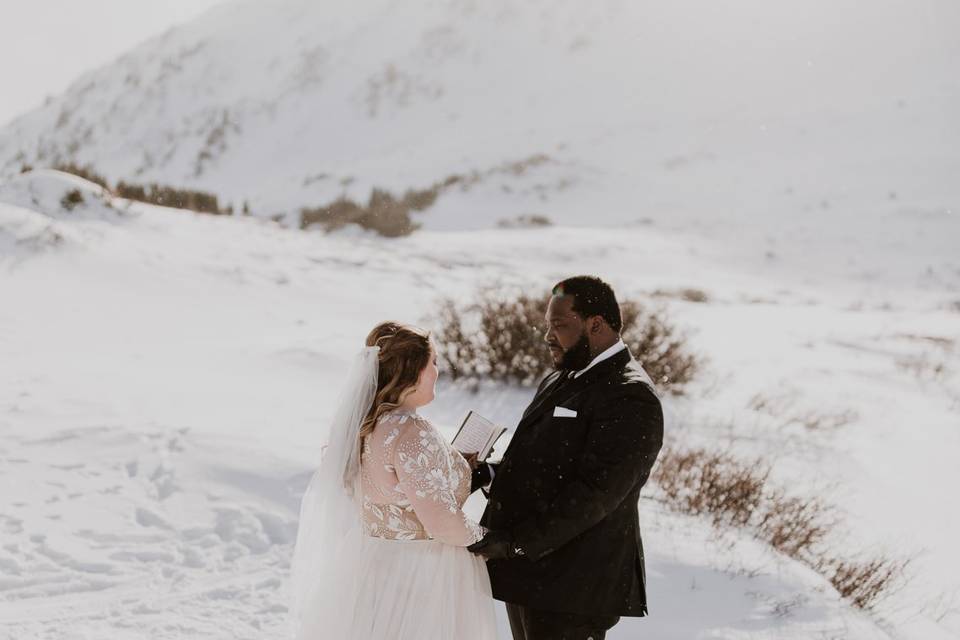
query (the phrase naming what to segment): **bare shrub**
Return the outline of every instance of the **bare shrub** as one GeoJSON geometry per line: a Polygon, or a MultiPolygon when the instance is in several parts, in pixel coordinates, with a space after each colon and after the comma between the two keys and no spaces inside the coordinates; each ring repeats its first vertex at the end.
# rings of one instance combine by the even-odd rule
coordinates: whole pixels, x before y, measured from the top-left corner
{"type": "Polygon", "coordinates": [[[498,176],[521,177],[534,168],[553,162],[552,158],[542,153],[537,153],[516,161],[509,161],[482,171],[475,170],[462,174],[451,174],[441,181],[434,184],[434,187],[442,191],[457,186],[461,191],[465,192],[487,179],[498,176]]]}
{"type": "Polygon", "coordinates": [[[482,361],[481,352],[481,342],[464,326],[463,313],[454,300],[445,297],[439,301],[435,315],[429,320],[440,328],[436,331],[436,345],[442,368],[455,380],[462,378],[475,378],[481,375],[480,365],[482,361]]]}
{"type": "Polygon", "coordinates": [[[496,171],[516,176],[522,176],[526,174],[528,170],[549,163],[551,160],[549,156],[539,153],[517,161],[504,163],[492,171],[496,171]]]}
{"type": "Polygon", "coordinates": [[[410,216],[411,206],[402,199],[398,199],[385,190],[374,189],[371,193],[366,212],[361,219],[361,226],[373,229],[387,237],[394,237],[408,235],[418,228],[419,224],[412,222],[410,216]]]}
{"type": "MultiPolygon", "coordinates": [[[[314,225],[319,225],[329,232],[353,223],[387,237],[405,236],[420,228],[420,224],[413,222],[409,214],[414,211],[422,211],[432,207],[440,196],[449,189],[456,187],[466,191],[486,178],[499,174],[521,176],[531,169],[551,161],[547,155],[538,154],[513,162],[508,162],[483,172],[473,171],[467,174],[453,174],[422,189],[408,189],[399,197],[384,189],[374,187],[366,205],[343,196],[325,205],[303,208],[300,212],[300,228],[305,229],[314,225]]],[[[526,216],[515,226],[544,226],[551,223],[545,216],[526,216]]],[[[341,186],[347,186],[353,182],[352,176],[340,179],[341,186]]]]}
{"type": "Polygon", "coordinates": [[[837,527],[835,512],[819,498],[809,499],[789,495],[768,485],[769,469],[758,462],[743,462],[726,453],[698,449],[682,450],[667,446],[662,450],[652,477],[667,506],[681,513],[709,517],[714,525],[745,528],[778,551],[812,568],[828,579],[842,596],[859,608],[869,609],[900,584],[907,562],[879,556],[865,560],[837,559],[826,546],[828,535],[837,527]]]}
{"type": "Polygon", "coordinates": [[[665,447],[660,454],[654,478],[672,506],[684,513],[710,516],[714,523],[745,526],[751,522],[754,514],[761,505],[764,487],[768,474],[767,470],[741,464],[731,456],[718,452],[709,452],[703,449],[695,449],[682,452],[665,447]]]}
{"type": "Polygon", "coordinates": [[[217,215],[228,213],[219,207],[217,195],[197,190],[179,189],[165,185],[151,184],[147,186],[119,181],[114,193],[119,197],[161,206],[172,207],[217,215]]]}
{"type": "MultiPolygon", "coordinates": [[[[196,212],[223,215],[232,215],[232,207],[220,208],[217,196],[211,193],[195,190],[177,188],[165,185],[154,184],[144,185],[119,181],[114,189],[110,189],[108,180],[88,165],[82,166],[72,163],[54,164],[53,169],[75,175],[94,183],[121,198],[157,205],[191,210],[196,212]]],[[[73,207],[61,202],[68,209],[73,207]]]]}
{"type": "Polygon", "coordinates": [[[797,423],[803,426],[807,431],[829,431],[838,429],[854,422],[859,418],[859,413],[851,409],[832,413],[812,411],[795,415],[788,419],[787,423],[797,423]]]}
{"type": "Polygon", "coordinates": [[[110,190],[107,180],[99,174],[89,165],[82,166],[71,163],[54,164],[53,169],[63,172],[72,174],[99,185],[108,191],[110,190]]]}
{"type": "Polygon", "coordinates": [[[902,580],[905,569],[909,562],[905,560],[895,560],[884,557],[876,557],[864,560],[853,560],[823,559],[815,568],[828,578],[841,596],[848,599],[858,608],[870,610],[890,592],[902,580]]]}
{"type": "Polygon", "coordinates": [[[488,378],[528,385],[536,383],[546,373],[551,354],[538,327],[543,325],[544,299],[519,291],[505,296],[499,295],[497,286],[489,285],[479,290],[474,302],[461,309],[452,299],[442,299],[439,304],[438,322],[439,328],[437,332],[439,355],[453,379],[465,378],[474,379],[488,378]]]}
{"type": "Polygon", "coordinates": [[[794,389],[777,395],[754,394],[748,402],[747,407],[752,410],[769,416],[776,419],[778,428],[783,428],[793,425],[798,425],[809,431],[832,431],[857,421],[860,416],[857,411],[850,409],[832,411],[796,410],[795,406],[800,396],[794,389]]]}
{"type": "Polygon", "coordinates": [[[305,208],[301,210],[301,228],[305,229],[315,224],[321,224],[328,230],[332,230],[354,222],[360,217],[362,208],[351,200],[342,197],[325,206],[313,208],[305,208]]]}
{"type": "Polygon", "coordinates": [[[925,335],[909,333],[900,333],[895,337],[914,342],[918,342],[922,344],[931,345],[950,352],[956,345],[955,339],[934,335],[925,335]]]}
{"type": "MultiPolygon", "coordinates": [[[[533,295],[520,289],[510,289],[494,284],[481,287],[471,303],[461,306],[450,298],[440,299],[434,323],[438,326],[439,354],[445,369],[453,378],[481,379],[486,378],[528,385],[534,384],[548,372],[552,361],[544,339],[543,316],[547,298],[541,294],[533,295]]],[[[633,354],[661,389],[679,393],[683,384],[688,383],[696,371],[696,359],[687,352],[685,344],[662,312],[647,312],[637,303],[628,300],[621,304],[623,319],[622,338],[633,354]]]]}
{"type": "Polygon", "coordinates": [[[627,300],[621,303],[621,311],[623,323],[622,337],[636,358],[659,387],[678,394],[683,392],[683,386],[692,380],[698,371],[698,360],[687,348],[685,338],[667,318],[664,310],[648,310],[637,301],[627,300]]]}
{"type": "Polygon", "coordinates": [[[771,608],[773,615],[779,618],[785,618],[790,617],[795,609],[806,606],[809,601],[809,597],[803,594],[798,594],[792,598],[780,600],[776,600],[771,608]]]}
{"type": "Polygon", "coordinates": [[[420,190],[412,189],[405,192],[401,202],[411,210],[416,211],[422,211],[427,209],[434,205],[441,190],[440,185],[434,185],[429,188],[420,190]]]}
{"type": "Polygon", "coordinates": [[[71,211],[78,205],[84,203],[84,198],[82,192],[76,188],[65,193],[60,202],[61,206],[67,211],[71,211]]]}
{"type": "Polygon", "coordinates": [[[922,354],[902,357],[896,360],[897,367],[908,373],[913,375],[922,380],[927,379],[939,380],[945,377],[947,370],[945,363],[933,357],[926,353],[922,354]]]}
{"type": "Polygon", "coordinates": [[[350,224],[355,224],[363,228],[372,230],[385,237],[396,237],[408,235],[420,227],[418,223],[413,222],[409,213],[419,207],[428,207],[435,199],[437,195],[430,196],[418,191],[408,191],[403,198],[398,199],[385,190],[373,189],[366,207],[342,196],[328,205],[315,208],[306,208],[301,210],[301,228],[305,229],[315,224],[320,224],[328,231],[336,230],[350,224]]]}
{"type": "Polygon", "coordinates": [[[709,295],[703,290],[695,288],[683,288],[671,290],[658,289],[651,294],[655,297],[675,298],[690,302],[699,303],[705,303],[709,301],[709,295]]]}
{"type": "Polygon", "coordinates": [[[527,215],[519,215],[512,219],[502,219],[498,221],[497,226],[501,228],[533,228],[550,226],[553,224],[549,217],[538,214],[531,214],[527,215]]]}
{"type": "Polygon", "coordinates": [[[146,188],[143,185],[129,184],[122,181],[117,184],[116,195],[129,200],[144,202],[148,202],[149,200],[146,188]]]}
{"type": "Polygon", "coordinates": [[[761,393],[757,393],[752,396],[748,402],[747,407],[752,410],[769,415],[773,417],[779,417],[796,403],[798,395],[796,391],[792,391],[772,396],[761,393]]]}
{"type": "Polygon", "coordinates": [[[794,558],[811,556],[816,548],[822,543],[835,523],[832,517],[832,511],[820,498],[804,499],[787,495],[779,490],[766,492],[763,508],[757,521],[757,529],[763,539],[779,551],[794,558]]]}

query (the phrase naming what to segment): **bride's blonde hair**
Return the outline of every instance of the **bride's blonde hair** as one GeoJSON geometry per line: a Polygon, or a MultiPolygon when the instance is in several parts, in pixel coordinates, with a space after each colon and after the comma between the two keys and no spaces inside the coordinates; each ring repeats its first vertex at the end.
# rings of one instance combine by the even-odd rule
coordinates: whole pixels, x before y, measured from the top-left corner
{"type": "Polygon", "coordinates": [[[379,346],[377,390],[370,409],[361,424],[359,435],[361,439],[372,432],[379,419],[384,413],[401,405],[408,395],[414,392],[421,372],[429,363],[432,351],[430,333],[416,327],[389,321],[378,324],[366,337],[366,346],[379,346]]]}

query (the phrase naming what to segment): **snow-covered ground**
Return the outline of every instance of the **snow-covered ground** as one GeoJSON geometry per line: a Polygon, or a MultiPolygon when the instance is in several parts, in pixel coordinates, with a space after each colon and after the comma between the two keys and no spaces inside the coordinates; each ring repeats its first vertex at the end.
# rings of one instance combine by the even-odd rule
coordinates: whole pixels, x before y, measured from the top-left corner
{"type": "MultiPolygon", "coordinates": [[[[847,606],[823,578],[737,532],[715,533],[705,521],[664,512],[655,501],[641,501],[641,519],[649,561],[651,617],[622,623],[611,638],[893,638],[929,640],[960,637],[960,585],[955,575],[960,516],[948,496],[960,477],[955,460],[960,448],[960,274],[956,260],[960,225],[955,214],[884,216],[880,231],[833,244],[802,233],[774,259],[748,233],[740,245],[713,238],[708,230],[643,223],[607,228],[429,230],[390,240],[351,231],[332,235],[294,231],[254,218],[220,218],[111,200],[90,184],[59,173],[37,171],[0,186],[0,638],[280,638],[286,630],[284,591],[300,493],[312,468],[344,365],[376,322],[389,318],[425,325],[439,295],[468,300],[477,285],[496,280],[548,290],[557,279],[577,273],[599,273],[624,297],[646,299],[653,291],[695,287],[707,293],[707,303],[659,297],[708,363],[685,397],[671,400],[672,438],[686,445],[703,444],[771,462],[775,480],[794,494],[826,497],[845,517],[834,537],[838,556],[883,550],[893,557],[914,557],[908,584],[869,616],[847,606]],[[73,188],[84,193],[84,202],[67,213],[59,202],[73,188]],[[890,250],[898,238],[910,251],[890,250]]],[[[448,431],[469,407],[513,426],[533,390],[491,385],[475,394],[444,381],[425,414],[448,431]]]]}
{"type": "MultiPolygon", "coordinates": [[[[4,481],[16,478],[12,505],[5,508],[1,623],[0,636],[7,638],[171,638],[281,638],[287,631],[285,582],[296,525],[297,500],[311,469],[300,457],[275,455],[276,443],[204,434],[185,428],[128,429],[120,426],[82,426],[42,435],[4,438],[4,481]]],[[[655,637],[684,640],[694,637],[765,638],[773,631],[782,638],[836,637],[887,638],[875,623],[841,603],[823,579],[743,538],[715,541],[703,523],[671,515],[644,504],[644,535],[652,550],[650,573],[653,618],[625,621],[611,638],[655,637]]],[[[510,638],[502,623],[503,638],[510,638]]]]}

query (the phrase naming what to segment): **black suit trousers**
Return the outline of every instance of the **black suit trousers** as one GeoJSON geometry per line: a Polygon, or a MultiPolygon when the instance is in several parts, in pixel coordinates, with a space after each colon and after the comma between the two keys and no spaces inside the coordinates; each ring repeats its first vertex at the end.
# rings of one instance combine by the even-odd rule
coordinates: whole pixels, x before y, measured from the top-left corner
{"type": "Polygon", "coordinates": [[[619,616],[586,616],[578,614],[543,611],[511,603],[506,603],[506,608],[514,640],[603,640],[607,631],[619,621],[619,616]]]}

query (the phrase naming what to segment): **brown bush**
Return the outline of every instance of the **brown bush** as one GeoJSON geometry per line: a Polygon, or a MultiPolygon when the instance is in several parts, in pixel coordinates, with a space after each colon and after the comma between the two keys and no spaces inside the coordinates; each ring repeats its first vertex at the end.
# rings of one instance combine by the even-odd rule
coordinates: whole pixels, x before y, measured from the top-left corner
{"type": "Polygon", "coordinates": [[[421,226],[412,222],[410,215],[411,205],[403,199],[398,199],[385,190],[374,189],[371,193],[366,210],[361,218],[361,226],[375,230],[387,237],[396,237],[408,235],[421,226]]]}
{"type": "MultiPolygon", "coordinates": [[[[537,154],[515,162],[506,163],[483,172],[473,171],[465,175],[453,174],[422,189],[408,189],[399,197],[384,189],[374,188],[366,205],[342,196],[329,204],[300,209],[300,228],[305,229],[314,225],[319,225],[329,232],[353,223],[387,237],[405,236],[420,228],[420,224],[413,222],[410,216],[411,211],[423,211],[433,206],[444,192],[456,186],[465,192],[485,178],[498,174],[522,176],[530,169],[552,161],[549,157],[542,154],[537,154]]],[[[513,226],[544,226],[551,223],[545,216],[521,216],[513,226]]],[[[348,176],[340,181],[343,186],[351,184],[354,179],[348,176]]]]}
{"type": "Polygon", "coordinates": [[[429,206],[436,197],[435,193],[432,197],[420,191],[408,191],[403,198],[398,199],[385,190],[373,189],[366,207],[342,196],[328,205],[315,208],[306,208],[301,210],[301,228],[305,229],[314,224],[321,224],[328,232],[355,223],[363,228],[372,230],[385,237],[396,237],[408,235],[420,227],[418,223],[413,222],[410,216],[410,211],[429,206]]]}
{"type": "Polygon", "coordinates": [[[130,200],[145,202],[149,202],[149,200],[146,188],[143,185],[129,184],[122,181],[118,183],[115,193],[120,197],[130,200]]]}
{"type": "Polygon", "coordinates": [[[947,368],[945,362],[928,353],[924,352],[919,354],[900,357],[896,359],[895,363],[897,367],[908,373],[912,374],[922,380],[927,379],[940,380],[947,376],[947,368]]]}
{"type": "Polygon", "coordinates": [[[197,212],[218,215],[227,214],[227,210],[219,208],[217,196],[211,193],[194,190],[180,189],[164,185],[152,184],[144,186],[121,181],[117,185],[115,193],[118,197],[157,205],[191,210],[197,212]]]}
{"type": "Polygon", "coordinates": [[[690,302],[701,303],[705,303],[709,301],[709,295],[703,290],[695,288],[682,288],[680,289],[670,290],[658,289],[651,294],[655,297],[675,298],[690,302]]]}
{"type": "Polygon", "coordinates": [[[518,176],[522,176],[526,174],[528,170],[551,162],[551,158],[545,154],[539,153],[522,159],[518,161],[509,162],[502,164],[490,172],[498,172],[518,176]]]}
{"type": "Polygon", "coordinates": [[[480,289],[475,302],[462,309],[451,299],[443,299],[440,303],[438,341],[439,355],[453,379],[463,378],[474,379],[488,378],[495,380],[516,382],[523,385],[535,384],[547,372],[550,355],[538,326],[542,325],[544,301],[521,292],[506,296],[498,296],[496,286],[485,286],[480,289]],[[465,327],[465,320],[470,323],[471,327],[465,327]]]}
{"type": "Polygon", "coordinates": [[[806,499],[786,495],[782,491],[776,490],[766,493],[756,526],[761,537],[780,552],[795,558],[812,553],[825,539],[830,531],[836,524],[832,516],[832,511],[820,498],[806,499]]]}
{"type": "Polygon", "coordinates": [[[74,207],[84,202],[84,198],[82,192],[76,188],[65,193],[60,202],[63,208],[68,211],[72,211],[74,207]]]}
{"type": "Polygon", "coordinates": [[[90,165],[80,166],[72,163],[54,164],[53,169],[74,175],[99,185],[108,191],[110,190],[107,180],[96,172],[90,165]]]}
{"type": "Polygon", "coordinates": [[[676,327],[667,319],[663,310],[650,311],[638,302],[627,300],[620,304],[623,323],[622,336],[625,343],[659,388],[666,389],[678,394],[682,392],[683,386],[692,380],[698,371],[698,359],[688,351],[684,337],[678,334],[676,327]]]}
{"type": "Polygon", "coordinates": [[[419,190],[407,190],[402,198],[402,202],[412,210],[417,211],[425,210],[432,206],[436,202],[441,190],[441,186],[435,185],[427,189],[419,190]]]}
{"type": "Polygon", "coordinates": [[[553,224],[549,217],[538,214],[531,214],[527,215],[519,215],[512,219],[502,219],[498,221],[497,226],[501,228],[533,228],[550,226],[553,224]]]}
{"type": "Polygon", "coordinates": [[[898,586],[907,562],[881,557],[864,560],[836,559],[826,545],[828,534],[836,528],[835,511],[818,498],[808,499],[792,496],[768,486],[769,469],[759,462],[743,462],[727,453],[695,449],[681,451],[668,446],[661,451],[652,478],[663,500],[669,508],[682,513],[708,517],[715,526],[732,526],[746,529],[778,551],[811,567],[829,580],[841,595],[859,608],[869,609],[898,586]]]}
{"type": "Polygon", "coordinates": [[[684,513],[710,516],[715,524],[748,525],[761,505],[764,487],[769,473],[766,469],[742,465],[732,457],[726,454],[698,449],[681,452],[666,447],[660,454],[654,480],[672,506],[684,513]]]}
{"type": "Polygon", "coordinates": [[[858,608],[870,610],[902,582],[904,571],[909,562],[905,560],[894,560],[883,557],[875,557],[870,559],[849,561],[830,559],[823,560],[816,568],[821,574],[826,575],[841,596],[848,599],[858,608]]]}
{"type": "MultiPolygon", "coordinates": [[[[430,320],[437,326],[438,347],[445,371],[454,379],[491,379],[529,385],[534,384],[550,370],[552,360],[544,339],[543,317],[547,299],[543,294],[533,295],[519,289],[510,289],[494,284],[481,287],[471,303],[463,306],[448,298],[440,300],[437,315],[430,320]]],[[[635,357],[644,367],[661,389],[679,393],[681,386],[691,379],[696,370],[696,359],[686,352],[685,346],[662,312],[648,313],[637,303],[627,301],[621,304],[624,322],[622,337],[635,357]]]]}

